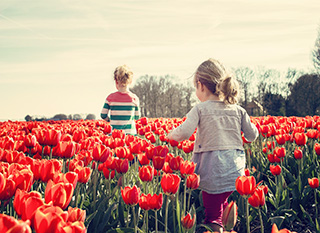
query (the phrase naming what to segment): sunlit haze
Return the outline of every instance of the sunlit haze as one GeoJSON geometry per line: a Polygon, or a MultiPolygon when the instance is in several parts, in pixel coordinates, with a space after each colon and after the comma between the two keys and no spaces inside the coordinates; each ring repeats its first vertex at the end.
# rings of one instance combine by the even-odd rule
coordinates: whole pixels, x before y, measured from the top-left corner
{"type": "Polygon", "coordinates": [[[116,66],[126,64],[132,68],[136,79],[143,75],[172,75],[181,81],[189,78],[201,62],[211,57],[219,59],[228,67],[246,66],[251,67],[260,66],[282,70],[295,68],[307,71],[312,69],[311,54],[320,25],[320,0],[267,0],[227,0],[139,1],[129,0],[125,1],[97,0],[92,1],[60,0],[50,1],[0,0],[0,121],[10,120],[24,120],[25,115],[52,117],[56,114],[95,114],[98,120],[105,97],[111,92],[115,91],[112,74],[116,66]]]}

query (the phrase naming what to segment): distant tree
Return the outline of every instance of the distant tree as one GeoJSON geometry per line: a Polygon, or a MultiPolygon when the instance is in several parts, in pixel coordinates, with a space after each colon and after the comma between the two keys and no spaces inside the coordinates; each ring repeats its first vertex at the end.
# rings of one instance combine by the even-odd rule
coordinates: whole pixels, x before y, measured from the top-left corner
{"type": "Polygon", "coordinates": [[[194,91],[191,86],[184,85],[173,82],[174,77],[169,75],[157,77],[158,76],[150,76],[146,75],[141,77],[137,80],[135,85],[131,88],[132,92],[138,96],[140,100],[141,115],[148,117],[183,117],[191,108],[194,101],[192,98],[192,94],[194,91]]]}
{"type": "Polygon", "coordinates": [[[89,114],[86,116],[86,120],[95,120],[96,118],[97,117],[93,114],[89,114]]]}
{"type": "Polygon", "coordinates": [[[240,82],[241,88],[243,95],[243,99],[242,101],[244,106],[248,105],[247,104],[251,99],[253,93],[252,90],[251,85],[253,85],[254,77],[254,71],[248,67],[236,67],[238,68],[233,68],[232,70],[236,77],[239,82],[240,82]]]}
{"type": "Polygon", "coordinates": [[[314,49],[312,51],[312,59],[315,70],[319,75],[320,73],[320,27],[319,25],[318,34],[315,42],[314,49]]]}
{"type": "Polygon", "coordinates": [[[314,115],[319,114],[320,106],[320,75],[316,74],[305,74],[298,79],[290,88],[290,95],[288,96],[287,111],[287,115],[294,115],[299,116],[314,115]]]}
{"type": "Polygon", "coordinates": [[[284,97],[282,95],[278,94],[273,94],[269,92],[266,92],[264,95],[263,102],[262,104],[267,115],[280,116],[285,116],[286,114],[286,101],[284,97]]]}
{"type": "Polygon", "coordinates": [[[25,121],[32,121],[32,117],[30,115],[26,115],[28,116],[25,116],[25,121]]]}
{"type": "Polygon", "coordinates": [[[82,118],[80,114],[74,114],[72,118],[74,119],[72,120],[81,120],[82,118]]]}
{"type": "Polygon", "coordinates": [[[54,115],[53,119],[58,120],[67,120],[68,119],[67,115],[63,114],[58,114],[54,115]]]}

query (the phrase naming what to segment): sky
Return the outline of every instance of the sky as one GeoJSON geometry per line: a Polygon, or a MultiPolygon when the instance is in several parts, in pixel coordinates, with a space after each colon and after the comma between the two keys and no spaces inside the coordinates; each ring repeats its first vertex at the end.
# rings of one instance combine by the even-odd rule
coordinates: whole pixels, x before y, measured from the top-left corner
{"type": "Polygon", "coordinates": [[[57,114],[95,114],[99,120],[101,109],[107,95],[116,91],[112,75],[115,68],[120,65],[126,64],[133,70],[135,80],[146,74],[159,76],[170,75],[175,76],[177,80],[183,82],[191,77],[198,65],[209,58],[219,59],[228,67],[263,67],[282,70],[293,68],[307,70],[312,69],[311,52],[314,46],[320,27],[320,0],[163,0],[159,1],[149,0],[142,1],[138,0],[91,0],[0,0],[0,121],[13,120],[24,120],[26,115],[52,117],[57,114]]]}

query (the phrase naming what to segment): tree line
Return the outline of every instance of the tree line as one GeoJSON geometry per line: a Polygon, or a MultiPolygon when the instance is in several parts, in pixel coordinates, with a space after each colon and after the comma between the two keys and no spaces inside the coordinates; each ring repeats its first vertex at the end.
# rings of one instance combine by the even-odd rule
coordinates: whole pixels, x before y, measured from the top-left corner
{"type": "Polygon", "coordinates": [[[52,117],[53,118],[49,118],[42,116],[34,116],[26,115],[25,118],[26,121],[40,121],[57,120],[95,120],[96,118],[97,117],[93,114],[68,114],[70,115],[62,114],[57,114],[52,117]]]}
{"type": "MultiPolygon", "coordinates": [[[[273,69],[267,69],[263,67],[252,68],[248,67],[240,67],[232,68],[233,73],[241,85],[242,93],[239,104],[245,108],[252,101],[262,104],[263,110],[259,115],[288,116],[320,115],[320,26],[313,50],[311,52],[311,57],[314,68],[313,72],[308,72],[291,68],[284,72],[273,69]]],[[[155,118],[162,117],[168,118],[185,116],[190,110],[197,100],[191,78],[190,80],[177,81],[177,77],[169,75],[163,76],[144,75],[139,78],[131,89],[140,99],[141,117],[155,118]]],[[[89,114],[85,116],[80,114],[69,115],[61,114],[57,114],[53,117],[48,119],[44,117],[37,117],[26,115],[25,121],[36,120],[77,120],[86,119],[91,120],[97,117],[93,114],[89,114]]]]}
{"type": "MultiPolygon", "coordinates": [[[[267,69],[263,67],[258,67],[254,69],[247,67],[242,67],[232,68],[233,73],[241,85],[242,93],[242,97],[239,104],[245,108],[250,102],[254,101],[261,104],[263,108],[261,115],[288,116],[320,115],[320,29],[319,31],[314,48],[311,53],[314,66],[314,70],[309,73],[297,69],[291,68],[284,72],[273,69],[267,69]]],[[[167,75],[158,77],[146,75],[139,78],[131,90],[140,98],[141,112],[142,116],[149,117],[183,117],[192,107],[197,100],[194,95],[194,88],[192,82],[179,83],[175,82],[176,77],[167,75]]]]}

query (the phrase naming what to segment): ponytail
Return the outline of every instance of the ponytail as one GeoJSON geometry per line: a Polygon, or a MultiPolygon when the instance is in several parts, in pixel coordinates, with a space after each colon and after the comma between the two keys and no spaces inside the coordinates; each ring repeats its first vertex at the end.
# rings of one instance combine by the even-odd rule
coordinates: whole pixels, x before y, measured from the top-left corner
{"type": "Polygon", "coordinates": [[[220,92],[222,98],[223,96],[223,101],[227,104],[236,104],[238,101],[239,89],[239,85],[238,81],[234,78],[230,76],[228,76],[221,80],[218,85],[218,89],[220,92]]]}

